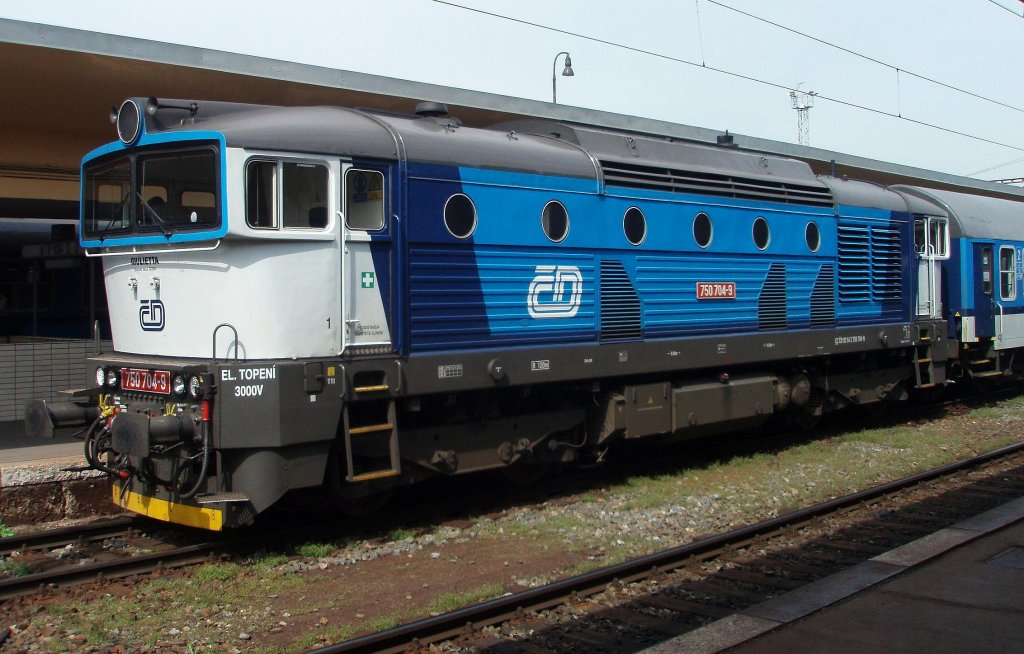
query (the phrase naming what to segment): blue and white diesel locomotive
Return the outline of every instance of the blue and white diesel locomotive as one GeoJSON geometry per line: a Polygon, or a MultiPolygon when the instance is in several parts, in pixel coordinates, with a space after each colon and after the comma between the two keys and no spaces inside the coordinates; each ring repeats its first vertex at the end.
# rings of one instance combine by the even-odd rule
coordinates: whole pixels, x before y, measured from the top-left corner
{"type": "Polygon", "coordinates": [[[117,111],[118,140],[86,155],[82,165],[81,246],[102,259],[115,351],[90,358],[96,377],[68,403],[30,402],[26,424],[31,434],[51,435],[55,425],[89,423],[85,454],[91,464],[113,476],[113,501],[129,510],[177,523],[217,530],[247,523],[291,489],[323,485],[340,501],[354,501],[432,475],[594,461],[616,440],[650,436],[693,437],[757,425],[776,415],[805,421],[846,405],[905,399],[912,390],[942,385],[957,376],[1010,378],[1022,364],[1010,354],[1024,343],[1024,296],[1021,292],[1021,202],[815,176],[803,162],[755,152],[572,124],[529,120],[481,129],[464,127],[439,104],[422,103],[415,117],[333,107],[284,107],[130,98],[117,111]]]}

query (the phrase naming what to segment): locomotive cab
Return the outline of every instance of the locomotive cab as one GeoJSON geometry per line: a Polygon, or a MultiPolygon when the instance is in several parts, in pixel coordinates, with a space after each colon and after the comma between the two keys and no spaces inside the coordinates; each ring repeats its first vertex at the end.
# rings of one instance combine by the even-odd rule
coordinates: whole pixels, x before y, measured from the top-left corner
{"type": "Polygon", "coordinates": [[[202,129],[204,113],[215,119],[219,108],[192,104],[191,117],[175,122],[182,103],[132,99],[123,104],[117,118],[119,140],[86,155],[82,168],[82,244],[89,256],[101,257],[116,351],[91,358],[96,380],[68,408],[35,401],[29,409],[29,429],[40,435],[52,434],[53,425],[90,421],[86,451],[88,463],[114,476],[114,501],[131,510],[178,523],[213,529],[245,523],[291,488],[320,485],[339,421],[322,420],[324,413],[339,416],[344,392],[342,356],[392,355],[391,317],[393,284],[391,165],[385,160],[270,150],[248,135],[237,136],[230,125],[215,131],[202,129]]]}

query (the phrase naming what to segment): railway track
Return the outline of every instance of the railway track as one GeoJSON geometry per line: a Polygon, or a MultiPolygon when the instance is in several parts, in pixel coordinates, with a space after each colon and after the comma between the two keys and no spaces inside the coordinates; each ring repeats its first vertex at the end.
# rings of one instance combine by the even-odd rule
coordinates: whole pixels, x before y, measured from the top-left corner
{"type": "Polygon", "coordinates": [[[0,538],[0,556],[5,558],[16,552],[51,549],[71,544],[80,544],[122,535],[141,527],[141,520],[131,516],[122,516],[107,520],[95,521],[81,525],[43,530],[35,532],[0,538]]]}
{"type": "Polygon", "coordinates": [[[159,569],[195,564],[209,559],[224,547],[225,541],[221,539],[181,545],[147,535],[145,530],[157,527],[151,520],[134,517],[118,517],[77,526],[43,531],[0,539],[0,555],[6,563],[8,574],[0,578],[0,599],[7,599],[78,583],[122,577],[149,572],[159,569]]]}
{"type": "Polygon", "coordinates": [[[980,456],[835,499],[733,531],[536,588],[316,650],[315,654],[414,652],[431,647],[430,651],[525,652],[540,654],[547,652],[635,652],[829,575],[1017,497],[1024,486],[1024,442],[980,456]]]}

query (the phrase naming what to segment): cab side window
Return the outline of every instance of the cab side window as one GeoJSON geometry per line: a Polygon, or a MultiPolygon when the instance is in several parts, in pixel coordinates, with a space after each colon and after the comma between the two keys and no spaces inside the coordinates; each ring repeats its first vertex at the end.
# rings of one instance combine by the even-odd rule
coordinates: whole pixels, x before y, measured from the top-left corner
{"type": "Polygon", "coordinates": [[[349,169],[346,174],[345,180],[346,194],[346,205],[345,210],[346,224],[349,229],[372,231],[383,229],[385,222],[385,200],[384,175],[378,171],[355,169],[349,169]]]}
{"type": "Polygon", "coordinates": [[[287,228],[306,228],[323,229],[327,224],[328,173],[326,166],[315,164],[284,162],[283,167],[283,178],[282,227],[287,228]]]}
{"type": "Polygon", "coordinates": [[[328,223],[329,174],[327,166],[315,163],[263,160],[251,160],[246,167],[246,221],[249,226],[256,229],[324,229],[328,223]]]}

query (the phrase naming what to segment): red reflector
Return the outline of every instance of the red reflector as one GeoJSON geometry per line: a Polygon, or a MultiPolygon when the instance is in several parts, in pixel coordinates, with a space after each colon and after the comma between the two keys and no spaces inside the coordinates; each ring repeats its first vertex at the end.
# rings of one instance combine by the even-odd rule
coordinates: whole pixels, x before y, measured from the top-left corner
{"type": "Polygon", "coordinates": [[[209,422],[211,418],[211,409],[209,401],[204,401],[202,405],[202,421],[209,422]]]}
{"type": "Polygon", "coordinates": [[[125,470],[122,470],[118,472],[118,477],[123,480],[127,481],[130,477],[131,475],[129,471],[125,470]]]}

